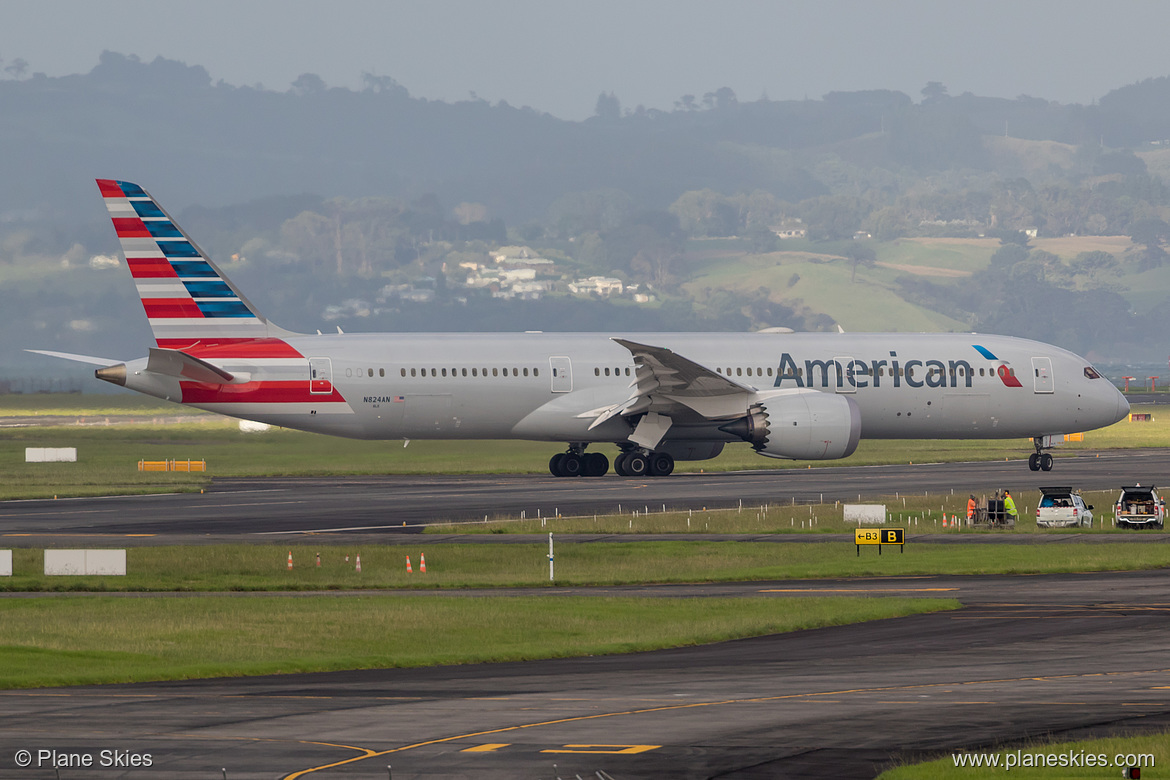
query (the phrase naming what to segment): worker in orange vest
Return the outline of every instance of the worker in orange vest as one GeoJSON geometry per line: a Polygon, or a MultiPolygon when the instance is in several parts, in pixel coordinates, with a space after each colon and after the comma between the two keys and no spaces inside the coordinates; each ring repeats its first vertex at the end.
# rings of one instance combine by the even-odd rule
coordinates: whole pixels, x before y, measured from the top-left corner
{"type": "Polygon", "coordinates": [[[968,525],[972,525],[974,521],[976,510],[976,500],[975,495],[971,494],[967,503],[967,515],[968,525]]]}

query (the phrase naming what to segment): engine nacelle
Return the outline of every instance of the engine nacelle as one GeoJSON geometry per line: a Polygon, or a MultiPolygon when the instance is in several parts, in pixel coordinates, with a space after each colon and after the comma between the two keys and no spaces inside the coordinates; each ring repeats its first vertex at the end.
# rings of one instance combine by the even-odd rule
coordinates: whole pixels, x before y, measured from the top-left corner
{"type": "Polygon", "coordinates": [[[759,454],[769,457],[806,460],[835,459],[848,457],[856,450],[861,431],[860,411],[855,401],[847,395],[833,394],[806,389],[794,389],[760,393],[744,417],[720,428],[749,442],[759,454]]]}

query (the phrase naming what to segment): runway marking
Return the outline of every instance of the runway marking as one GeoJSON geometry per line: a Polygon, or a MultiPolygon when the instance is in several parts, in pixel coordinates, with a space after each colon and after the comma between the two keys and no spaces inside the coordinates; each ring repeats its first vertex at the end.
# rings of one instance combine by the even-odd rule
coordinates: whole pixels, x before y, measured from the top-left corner
{"type": "MultiPolygon", "coordinates": [[[[640,709],[591,714],[509,726],[428,740],[355,757],[298,771],[284,776],[281,780],[296,780],[306,775],[346,765],[369,758],[378,757],[429,746],[520,730],[609,718],[740,704],[753,704],[815,697],[818,701],[827,696],[945,688],[951,686],[991,685],[1035,681],[1042,682],[1099,677],[1132,676],[1170,673],[1170,668],[1163,669],[1121,672],[1107,672],[982,680],[934,683],[787,694],[774,696],[676,704],[640,709]]],[[[1151,704],[1134,706],[1165,706],[1151,704]]]]}
{"type": "Polygon", "coordinates": [[[485,744],[465,749],[459,752],[494,752],[502,748],[510,746],[511,743],[488,743],[485,744]]]}
{"type": "Polygon", "coordinates": [[[556,754],[563,753],[604,754],[614,755],[637,754],[661,748],[661,745],[627,745],[605,744],[592,745],[588,744],[577,745],[569,744],[560,749],[547,749],[539,752],[544,753],[552,753],[556,754]]]}
{"type": "Polygon", "coordinates": [[[146,533],[111,534],[95,533],[7,533],[0,536],[9,537],[64,537],[107,538],[145,538],[157,536],[157,534],[146,533]]]}
{"type": "Polygon", "coordinates": [[[802,588],[780,589],[764,589],[757,592],[764,593],[794,593],[798,592],[821,593],[830,593],[834,592],[849,593],[892,592],[947,592],[961,590],[957,587],[939,587],[935,588],[802,588]]]}

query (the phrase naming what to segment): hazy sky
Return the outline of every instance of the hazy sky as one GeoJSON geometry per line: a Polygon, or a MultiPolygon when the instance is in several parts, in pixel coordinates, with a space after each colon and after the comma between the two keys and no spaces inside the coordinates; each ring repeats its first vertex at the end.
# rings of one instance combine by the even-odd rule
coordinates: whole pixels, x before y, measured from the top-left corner
{"type": "Polygon", "coordinates": [[[1112,89],[1144,78],[1170,75],[1166,38],[1170,23],[1170,2],[1159,0],[927,0],[773,0],[576,0],[413,0],[187,0],[0,0],[0,68],[22,57],[31,69],[53,76],[89,72],[106,49],[150,60],[158,55],[206,67],[214,79],[284,91],[301,72],[317,73],[331,86],[359,87],[362,72],[394,77],[417,97],[453,101],[476,95],[577,120],[592,114],[598,93],[613,91],[625,106],[670,109],[677,98],[730,86],[742,100],[818,97],[829,91],[885,88],[903,91],[917,100],[926,81],[942,81],[951,92],[1013,98],[1022,94],[1064,102],[1089,103],[1112,89]]]}

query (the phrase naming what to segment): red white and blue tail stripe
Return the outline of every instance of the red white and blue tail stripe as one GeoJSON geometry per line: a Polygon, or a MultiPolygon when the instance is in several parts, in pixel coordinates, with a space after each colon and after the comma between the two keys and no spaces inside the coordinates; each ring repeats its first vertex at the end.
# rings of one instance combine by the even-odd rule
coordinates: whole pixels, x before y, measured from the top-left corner
{"type": "Polygon", "coordinates": [[[146,191],[136,184],[98,178],[97,183],[103,196],[157,343],[161,348],[182,349],[194,346],[215,346],[288,334],[283,330],[271,326],[146,191]]]}

